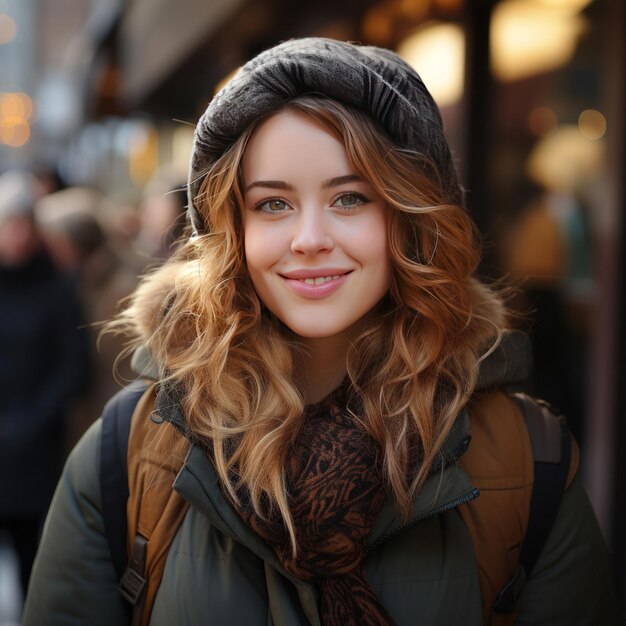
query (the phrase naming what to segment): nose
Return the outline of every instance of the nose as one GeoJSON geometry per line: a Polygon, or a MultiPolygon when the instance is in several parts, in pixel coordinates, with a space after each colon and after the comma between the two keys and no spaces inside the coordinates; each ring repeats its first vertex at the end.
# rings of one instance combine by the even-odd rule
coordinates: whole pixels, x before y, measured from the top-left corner
{"type": "Polygon", "coordinates": [[[292,253],[296,254],[313,255],[328,252],[332,250],[334,246],[334,241],[326,217],[323,212],[318,209],[308,211],[304,211],[299,215],[293,235],[292,239],[291,248],[292,253]]]}

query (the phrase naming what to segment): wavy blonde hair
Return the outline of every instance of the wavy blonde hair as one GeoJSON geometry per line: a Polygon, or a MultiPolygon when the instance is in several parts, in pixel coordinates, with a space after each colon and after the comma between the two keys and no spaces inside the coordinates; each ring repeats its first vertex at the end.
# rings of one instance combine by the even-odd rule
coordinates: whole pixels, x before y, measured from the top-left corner
{"type": "MultiPolygon", "coordinates": [[[[455,419],[474,390],[480,360],[497,345],[506,321],[502,300],[474,277],[480,255],[474,226],[463,208],[445,202],[435,165],[424,155],[396,146],[370,117],[324,97],[305,96],[285,106],[306,116],[343,143],[355,171],[372,185],[388,206],[387,233],[393,271],[389,294],[348,352],[347,369],[352,391],[362,409],[357,418],[381,447],[384,476],[389,491],[402,514],[408,517],[411,501],[429,474],[455,419]]],[[[300,353],[299,340],[263,307],[247,273],[243,244],[241,160],[257,121],[206,173],[195,203],[206,226],[206,233],[190,239],[166,265],[144,279],[126,310],[111,326],[131,332],[135,345],[146,342],[164,378],[179,386],[188,429],[209,445],[222,486],[237,506],[240,487],[246,487],[257,514],[267,515],[277,507],[289,533],[294,553],[297,548],[285,478],[286,455],[298,433],[304,409],[304,395],[294,372],[300,353]]]]}

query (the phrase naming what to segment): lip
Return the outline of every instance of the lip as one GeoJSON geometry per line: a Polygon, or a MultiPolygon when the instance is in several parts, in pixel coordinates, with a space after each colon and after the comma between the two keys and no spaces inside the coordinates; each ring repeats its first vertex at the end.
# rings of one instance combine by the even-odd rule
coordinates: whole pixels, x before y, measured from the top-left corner
{"type": "Polygon", "coordinates": [[[335,268],[321,268],[312,270],[296,270],[279,275],[297,295],[310,299],[319,299],[327,297],[339,289],[346,281],[352,270],[348,270],[335,268]],[[328,276],[336,276],[338,277],[317,285],[313,285],[302,282],[308,278],[318,278],[328,276]]]}
{"type": "Polygon", "coordinates": [[[321,267],[323,268],[303,269],[292,270],[287,272],[280,272],[280,275],[284,278],[298,280],[303,280],[309,278],[314,278],[330,276],[341,276],[346,275],[353,270],[349,269],[332,267],[321,267]]]}

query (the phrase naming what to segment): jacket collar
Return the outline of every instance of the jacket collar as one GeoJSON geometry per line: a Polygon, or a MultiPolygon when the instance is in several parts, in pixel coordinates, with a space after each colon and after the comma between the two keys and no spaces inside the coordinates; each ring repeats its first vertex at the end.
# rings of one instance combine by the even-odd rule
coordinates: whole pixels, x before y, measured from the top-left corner
{"type": "Polygon", "coordinates": [[[439,462],[436,462],[428,478],[413,502],[410,519],[402,519],[391,500],[387,498],[368,537],[366,544],[368,550],[375,547],[403,529],[421,520],[453,508],[478,496],[478,492],[463,469],[456,461],[466,450],[470,442],[468,413],[464,409],[456,420],[443,448],[439,462]]]}
{"type": "MultiPolygon", "coordinates": [[[[468,476],[456,461],[465,451],[469,443],[469,416],[464,410],[456,420],[443,448],[441,458],[413,503],[410,520],[400,519],[390,499],[385,502],[367,540],[367,549],[373,548],[403,528],[430,516],[455,507],[476,497],[479,493],[473,486],[468,476]]],[[[212,522],[221,532],[243,544],[274,567],[283,570],[272,549],[244,523],[239,515],[223,495],[215,469],[204,449],[199,444],[193,444],[174,483],[174,489],[212,522]]],[[[165,409],[169,412],[167,419],[179,427],[184,423],[179,406],[175,404],[164,405],[162,399],[159,411],[162,415],[165,409]]]]}
{"type": "Polygon", "coordinates": [[[240,516],[226,499],[221,490],[217,474],[205,450],[197,444],[193,444],[174,482],[173,488],[195,508],[201,512],[219,531],[243,544],[277,569],[282,569],[273,549],[267,544],[245,524],[240,516]]]}
{"type": "MultiPolygon", "coordinates": [[[[443,469],[441,464],[432,473],[414,501],[410,519],[401,519],[389,498],[384,504],[366,542],[366,549],[372,549],[406,527],[428,517],[453,508],[476,497],[478,493],[465,472],[455,460],[467,448],[469,421],[467,413],[463,412],[457,421],[448,440],[450,456],[444,456],[443,469]]],[[[262,538],[250,529],[223,495],[214,466],[201,446],[193,444],[173,485],[175,490],[224,534],[243,544],[253,552],[289,578],[294,578],[284,571],[273,550],[262,538]]]]}

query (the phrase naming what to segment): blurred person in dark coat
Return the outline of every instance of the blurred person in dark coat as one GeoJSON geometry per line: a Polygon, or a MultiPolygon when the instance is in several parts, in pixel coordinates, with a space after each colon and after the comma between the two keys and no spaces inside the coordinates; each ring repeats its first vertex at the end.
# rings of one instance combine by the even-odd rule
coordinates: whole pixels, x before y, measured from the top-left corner
{"type": "Polygon", "coordinates": [[[103,226],[98,218],[103,196],[97,191],[87,187],[71,187],[48,195],[37,202],[36,211],[37,220],[43,240],[57,266],[70,273],[75,277],[79,294],[84,308],[93,359],[92,377],[88,390],[73,407],[68,426],[67,445],[72,447],[86,429],[101,412],[107,400],[122,387],[116,380],[127,381],[132,375],[128,359],[115,362],[123,347],[123,339],[110,334],[97,341],[99,331],[98,324],[113,317],[120,301],[131,293],[137,285],[140,268],[140,260],[122,254],[118,251],[110,234],[103,226]]]}
{"type": "Polygon", "coordinates": [[[43,246],[33,214],[37,186],[36,179],[24,172],[11,171],[0,176],[0,527],[12,540],[20,562],[22,583],[25,589],[35,553],[41,524],[48,507],[63,462],[64,416],[69,403],[86,385],[89,369],[89,355],[85,331],[78,329],[84,322],[72,280],[58,270],[43,246]]]}

